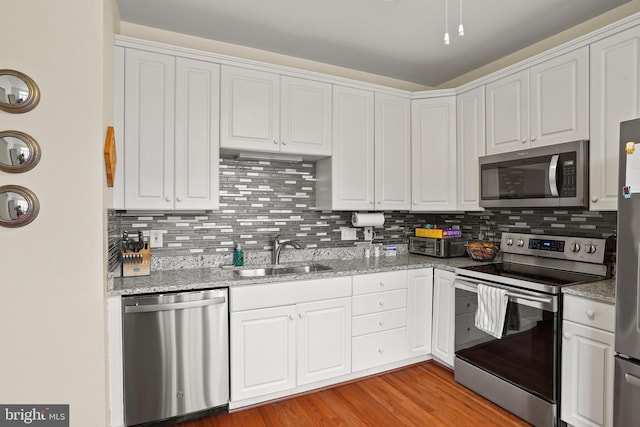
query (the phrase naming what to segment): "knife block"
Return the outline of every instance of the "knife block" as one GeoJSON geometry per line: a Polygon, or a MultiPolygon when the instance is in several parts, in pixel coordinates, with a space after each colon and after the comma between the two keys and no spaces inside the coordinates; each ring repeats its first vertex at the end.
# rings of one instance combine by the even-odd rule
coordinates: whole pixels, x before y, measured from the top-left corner
{"type": "Polygon", "coordinates": [[[122,277],[128,277],[141,276],[150,275],[150,250],[149,243],[145,243],[144,248],[138,252],[128,251],[122,251],[122,277]]]}

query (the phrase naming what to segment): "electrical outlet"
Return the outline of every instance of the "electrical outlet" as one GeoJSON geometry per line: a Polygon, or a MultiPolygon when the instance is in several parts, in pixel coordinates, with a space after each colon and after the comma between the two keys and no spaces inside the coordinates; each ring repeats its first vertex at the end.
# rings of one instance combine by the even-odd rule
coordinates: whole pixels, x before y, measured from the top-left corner
{"type": "Polygon", "coordinates": [[[368,227],[364,227],[363,231],[364,235],[364,240],[367,241],[372,241],[373,239],[373,227],[372,227],[366,226],[368,227]]]}
{"type": "Polygon", "coordinates": [[[356,230],[355,228],[345,227],[341,227],[341,240],[357,240],[356,230]]]}
{"type": "Polygon", "coordinates": [[[149,243],[150,241],[150,246],[154,248],[161,247],[163,246],[163,235],[164,231],[162,230],[151,230],[149,234],[150,234],[149,243]]]}

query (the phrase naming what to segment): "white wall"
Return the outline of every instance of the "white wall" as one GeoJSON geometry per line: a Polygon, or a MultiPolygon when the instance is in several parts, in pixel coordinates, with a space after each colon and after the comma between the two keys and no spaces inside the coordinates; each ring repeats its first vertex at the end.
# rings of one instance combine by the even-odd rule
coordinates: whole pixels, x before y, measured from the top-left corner
{"type": "Polygon", "coordinates": [[[35,169],[23,174],[0,173],[0,185],[20,184],[34,191],[41,203],[40,215],[31,225],[16,229],[0,228],[0,402],[27,404],[70,403],[71,427],[107,426],[105,332],[104,205],[104,164],[102,151],[107,123],[111,121],[111,90],[107,90],[111,76],[110,54],[105,52],[105,46],[112,46],[112,22],[113,0],[68,0],[63,3],[47,0],[2,0],[3,23],[0,29],[2,44],[2,67],[17,69],[32,77],[40,88],[42,99],[34,111],[19,115],[0,112],[0,130],[21,130],[36,138],[42,149],[42,159],[35,169]]]}

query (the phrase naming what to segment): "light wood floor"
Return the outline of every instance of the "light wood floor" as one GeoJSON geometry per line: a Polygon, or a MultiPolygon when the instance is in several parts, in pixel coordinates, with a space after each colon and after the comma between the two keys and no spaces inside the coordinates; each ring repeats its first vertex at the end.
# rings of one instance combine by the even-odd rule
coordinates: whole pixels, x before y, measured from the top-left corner
{"type": "Polygon", "coordinates": [[[383,427],[408,426],[427,426],[431,427],[446,426],[465,427],[496,426],[530,426],[527,423],[455,382],[452,371],[435,362],[430,361],[381,375],[364,379],[257,407],[180,424],[180,427],[221,427],[226,426],[249,427],[363,426],[383,427]]]}

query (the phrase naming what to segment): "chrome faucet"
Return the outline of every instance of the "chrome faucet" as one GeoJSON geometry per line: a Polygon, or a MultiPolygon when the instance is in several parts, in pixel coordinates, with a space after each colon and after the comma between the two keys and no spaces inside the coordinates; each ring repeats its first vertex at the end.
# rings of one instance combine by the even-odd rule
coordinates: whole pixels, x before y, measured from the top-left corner
{"type": "Polygon", "coordinates": [[[285,246],[291,246],[297,249],[301,249],[302,248],[301,244],[297,241],[293,240],[289,240],[281,242],[280,240],[281,234],[277,234],[274,238],[273,243],[272,264],[277,265],[279,264],[279,260],[280,254],[282,250],[285,246]]]}

